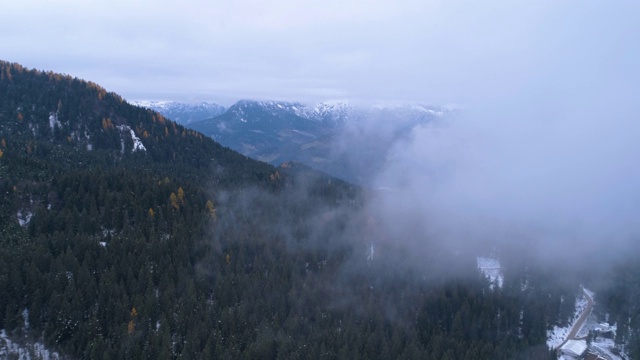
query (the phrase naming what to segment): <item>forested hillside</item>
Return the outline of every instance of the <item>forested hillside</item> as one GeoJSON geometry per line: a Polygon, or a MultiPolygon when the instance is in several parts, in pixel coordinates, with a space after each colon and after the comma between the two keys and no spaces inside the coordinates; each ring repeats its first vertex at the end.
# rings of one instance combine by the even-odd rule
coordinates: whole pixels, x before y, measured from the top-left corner
{"type": "MultiPolygon", "coordinates": [[[[15,338],[40,339],[69,358],[104,359],[298,359],[309,358],[334,359],[539,359],[555,357],[545,344],[545,331],[555,323],[565,323],[572,313],[571,302],[579,292],[578,284],[565,284],[550,271],[515,262],[505,264],[505,285],[491,287],[475,266],[475,253],[450,254],[424,239],[433,250],[418,264],[406,261],[410,258],[399,239],[381,239],[375,255],[366,256],[370,238],[382,237],[365,209],[370,194],[349,184],[289,163],[279,168],[240,155],[149,110],[133,106],[95,84],[64,75],[28,69],[14,63],[0,62],[0,328],[15,338]]],[[[628,306],[632,291],[624,287],[607,300],[628,306]]]]}

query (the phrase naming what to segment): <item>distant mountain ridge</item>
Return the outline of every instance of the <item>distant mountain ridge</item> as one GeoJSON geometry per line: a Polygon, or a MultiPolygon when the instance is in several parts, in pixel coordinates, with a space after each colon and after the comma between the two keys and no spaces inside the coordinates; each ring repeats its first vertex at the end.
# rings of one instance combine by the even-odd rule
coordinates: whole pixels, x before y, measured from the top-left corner
{"type": "Polygon", "coordinates": [[[208,102],[188,103],[184,103],[172,101],[161,101],[139,100],[137,101],[130,101],[131,104],[147,108],[159,112],[164,116],[180,124],[185,125],[222,114],[226,111],[225,107],[216,103],[208,102]]]}
{"type": "MultiPolygon", "coordinates": [[[[185,125],[206,135],[222,144],[247,156],[276,165],[288,161],[297,161],[332,175],[360,184],[366,184],[368,176],[382,164],[387,152],[395,141],[410,134],[412,129],[454,112],[451,108],[427,106],[413,103],[379,103],[371,105],[354,104],[347,101],[336,101],[307,105],[299,102],[240,100],[220,114],[203,120],[189,122],[185,125]]],[[[192,107],[175,102],[162,105],[155,105],[154,109],[171,119],[186,118],[193,112],[192,107]]],[[[137,103],[143,106],[151,106],[142,102],[137,103]]]]}

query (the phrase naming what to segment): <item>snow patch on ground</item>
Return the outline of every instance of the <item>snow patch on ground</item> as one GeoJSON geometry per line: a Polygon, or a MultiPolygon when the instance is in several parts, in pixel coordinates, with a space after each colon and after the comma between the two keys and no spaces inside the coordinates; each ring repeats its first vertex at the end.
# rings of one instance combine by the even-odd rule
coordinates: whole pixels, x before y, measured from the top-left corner
{"type": "Polygon", "coordinates": [[[480,271],[488,278],[491,284],[491,289],[495,285],[501,288],[503,284],[504,279],[499,260],[497,258],[487,257],[477,257],[477,266],[480,271]]]}
{"type": "MultiPolygon", "coordinates": [[[[127,131],[130,133],[133,143],[132,151],[134,152],[139,150],[142,151],[146,151],[146,147],[145,147],[140,139],[130,127],[126,125],[120,125],[116,127],[123,132],[127,131]]],[[[122,150],[124,150],[124,141],[125,140],[121,139],[122,150]]]]}
{"type": "Polygon", "coordinates": [[[90,141],[90,136],[85,129],[84,136],[86,140],[86,149],[87,151],[91,151],[93,150],[93,146],[91,142],[90,141]]]}
{"type": "Polygon", "coordinates": [[[103,227],[101,227],[102,233],[103,238],[106,238],[108,236],[113,236],[116,234],[116,230],[114,229],[107,229],[103,227]]]}
{"type": "Polygon", "coordinates": [[[29,313],[28,309],[25,308],[22,313],[23,319],[23,323],[24,329],[28,331],[30,326],[29,319],[29,313]]]}
{"type": "Polygon", "coordinates": [[[130,130],[131,135],[134,143],[133,147],[133,151],[138,151],[136,150],[145,151],[147,150],[141,141],[135,134],[133,130],[130,130]]]}
{"type": "Polygon", "coordinates": [[[13,341],[9,338],[5,330],[3,328],[0,332],[0,359],[37,360],[35,359],[50,360],[59,360],[63,358],[56,352],[52,352],[45,347],[43,343],[39,342],[24,344],[13,341]]]}
{"type": "Polygon", "coordinates": [[[152,100],[138,100],[136,101],[130,101],[131,104],[147,108],[166,109],[170,107],[175,102],[171,101],[159,100],[158,101],[152,100]]]}
{"type": "Polygon", "coordinates": [[[588,296],[592,298],[592,300],[595,296],[595,293],[592,291],[583,287],[583,291],[588,294],[588,296]]]}
{"type": "Polygon", "coordinates": [[[24,227],[28,225],[33,216],[34,215],[30,212],[27,212],[23,213],[20,209],[17,213],[17,218],[20,225],[20,226],[24,227]]]}
{"type": "Polygon", "coordinates": [[[54,130],[55,126],[61,127],[62,126],[59,120],[58,121],[57,113],[55,113],[51,112],[49,118],[49,123],[51,130],[54,130]]]}
{"type": "Polygon", "coordinates": [[[571,326],[563,327],[554,326],[553,330],[547,330],[547,346],[554,349],[558,348],[564,341],[568,335],[571,329],[571,326]]]}
{"type": "Polygon", "coordinates": [[[375,253],[375,245],[372,243],[370,243],[368,248],[367,251],[367,261],[373,261],[375,253]]]}

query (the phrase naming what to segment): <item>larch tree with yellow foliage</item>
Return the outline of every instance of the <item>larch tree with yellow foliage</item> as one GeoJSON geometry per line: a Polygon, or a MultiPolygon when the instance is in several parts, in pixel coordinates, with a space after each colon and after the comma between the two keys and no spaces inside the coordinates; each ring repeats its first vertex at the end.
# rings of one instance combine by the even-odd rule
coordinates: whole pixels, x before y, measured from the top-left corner
{"type": "Polygon", "coordinates": [[[175,193],[172,192],[170,196],[170,203],[173,208],[177,210],[178,208],[179,210],[180,205],[178,201],[178,198],[175,193]]]}
{"type": "Polygon", "coordinates": [[[184,205],[185,203],[185,198],[184,200],[185,195],[184,191],[181,186],[180,188],[179,186],[177,198],[181,205],[184,205]]]}

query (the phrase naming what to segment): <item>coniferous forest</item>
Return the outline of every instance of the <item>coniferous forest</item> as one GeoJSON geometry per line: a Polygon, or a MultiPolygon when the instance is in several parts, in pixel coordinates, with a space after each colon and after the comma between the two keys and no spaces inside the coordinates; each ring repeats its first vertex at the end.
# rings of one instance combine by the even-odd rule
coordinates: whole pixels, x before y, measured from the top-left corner
{"type": "MultiPolygon", "coordinates": [[[[0,62],[0,325],[11,337],[36,339],[71,359],[555,359],[555,352],[546,346],[546,330],[569,321],[581,284],[556,276],[555,270],[528,264],[526,254],[504,258],[504,286],[494,286],[476,269],[475,254],[448,254],[427,239],[423,241],[434,250],[418,265],[403,261],[407,255],[401,246],[388,245],[374,261],[366,257],[367,236],[375,232],[364,209],[372,192],[293,163],[277,167],[247,158],[152,111],[128,104],[123,98],[93,83],[61,74],[24,68],[16,63],[0,62]],[[444,269],[442,262],[458,269],[453,276],[444,269]]],[[[640,358],[639,330],[640,264],[631,261],[618,264],[606,285],[590,284],[598,293],[598,304],[618,322],[618,343],[628,343],[631,356],[640,358]]]]}

